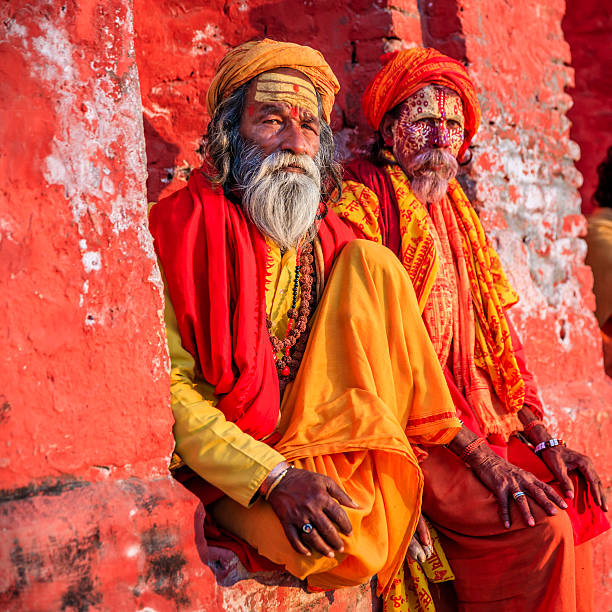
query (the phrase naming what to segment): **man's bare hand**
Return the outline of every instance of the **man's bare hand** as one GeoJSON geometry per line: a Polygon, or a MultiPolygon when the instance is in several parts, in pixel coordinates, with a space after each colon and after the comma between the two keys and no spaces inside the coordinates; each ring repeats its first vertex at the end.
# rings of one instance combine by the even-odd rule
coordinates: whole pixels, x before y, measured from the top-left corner
{"type": "Polygon", "coordinates": [[[344,491],[329,477],[292,467],[270,494],[268,500],[279,519],[290,543],[297,552],[309,556],[312,550],[333,558],[336,552],[343,552],[343,544],[338,532],[348,535],[352,532],[352,526],[348,517],[341,505],[352,508],[359,508],[344,491]],[[306,524],[312,525],[312,531],[306,534],[301,528],[306,524]]]}
{"type": "Polygon", "coordinates": [[[409,547],[409,553],[412,558],[419,563],[423,563],[431,556],[433,549],[430,532],[422,516],[420,516],[416,531],[411,540],[409,547]]]}
{"type": "Polygon", "coordinates": [[[584,477],[591,486],[591,490],[595,503],[607,512],[608,508],[606,499],[601,481],[594,467],[592,460],[587,456],[564,446],[558,446],[546,449],[540,453],[540,457],[558,481],[567,498],[574,498],[574,490],[572,482],[568,475],[568,471],[574,470],[578,470],[584,477]]]}
{"type": "Polygon", "coordinates": [[[567,509],[567,504],[557,492],[549,485],[539,480],[532,474],[508,462],[483,445],[479,450],[471,455],[468,461],[474,472],[487,488],[495,494],[498,500],[501,520],[506,528],[510,528],[511,524],[510,511],[510,503],[515,502],[526,524],[534,527],[535,521],[531,509],[529,500],[534,501],[545,510],[548,515],[554,515],[558,512],[556,506],[563,509],[567,509]],[[514,496],[521,491],[524,495],[514,496]]]}

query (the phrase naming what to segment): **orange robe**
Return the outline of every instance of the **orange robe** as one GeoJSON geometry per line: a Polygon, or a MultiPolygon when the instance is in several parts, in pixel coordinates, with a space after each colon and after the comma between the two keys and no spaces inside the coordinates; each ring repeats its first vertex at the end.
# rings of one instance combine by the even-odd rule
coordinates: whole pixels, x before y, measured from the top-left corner
{"type": "MultiPolygon", "coordinates": [[[[220,445],[220,435],[200,426],[205,421],[216,428],[223,415],[202,419],[203,411],[213,416],[213,401],[185,395],[185,385],[193,385],[194,391],[206,388],[193,368],[182,367],[186,355],[176,341],[178,332],[168,316],[172,365],[181,369],[181,384],[173,388],[173,400],[180,442],[186,438],[194,452],[184,450],[183,459],[205,477],[209,471],[217,486],[229,494],[208,508],[217,524],[252,545],[259,553],[300,578],[307,578],[310,587],[328,589],[363,583],[377,573],[379,592],[385,592],[402,564],[419,515],[422,492],[422,475],[411,444],[416,443],[442,444],[453,438],[460,426],[434,352],[422,322],[412,286],[399,263],[388,250],[361,240],[348,244],[336,260],[313,319],[307,348],[295,381],[285,389],[277,432],[282,438],[268,451],[298,467],[330,476],[360,505],[359,510],[347,509],[354,533],[344,539],[345,552],[332,560],[314,553],[310,558],[294,552],[269,504],[261,499],[249,504],[250,485],[237,486],[236,478],[223,483],[223,467],[245,462],[242,450],[250,445],[236,433],[232,445],[220,445]],[[198,409],[195,425],[188,431],[191,411],[198,409]],[[197,449],[196,440],[199,435],[207,445],[197,449]]],[[[288,256],[278,265],[268,268],[268,286],[272,292],[292,261],[288,256]]],[[[268,302],[268,315],[283,329],[274,300],[268,302]]],[[[253,446],[254,471],[265,462],[256,459],[261,453],[253,446]]]]}
{"type": "Polygon", "coordinates": [[[363,583],[377,573],[379,593],[386,591],[404,560],[420,511],[422,477],[411,443],[443,444],[453,438],[460,426],[435,355],[422,322],[413,289],[399,263],[388,250],[360,240],[348,244],[337,259],[316,312],[305,354],[295,381],[285,390],[278,429],[281,438],[274,448],[297,467],[331,476],[359,506],[359,510],[345,508],[354,529],[350,537],[342,537],[346,551],[332,559],[316,554],[309,558],[293,551],[271,506],[262,499],[248,509],[227,496],[212,506],[214,521],[255,547],[258,552],[319,589],[330,589],[363,583]]]}

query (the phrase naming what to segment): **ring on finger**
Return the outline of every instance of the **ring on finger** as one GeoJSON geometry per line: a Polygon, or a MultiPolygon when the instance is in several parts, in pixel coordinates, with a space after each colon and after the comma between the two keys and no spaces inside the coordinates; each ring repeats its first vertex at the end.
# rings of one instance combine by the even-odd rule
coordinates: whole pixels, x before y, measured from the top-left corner
{"type": "Polygon", "coordinates": [[[525,495],[525,493],[524,492],[519,490],[513,493],[513,498],[514,498],[516,502],[520,497],[524,497],[525,495]]]}
{"type": "Polygon", "coordinates": [[[301,527],[301,531],[305,534],[309,534],[312,532],[313,528],[312,524],[308,522],[305,522],[301,527]]]}

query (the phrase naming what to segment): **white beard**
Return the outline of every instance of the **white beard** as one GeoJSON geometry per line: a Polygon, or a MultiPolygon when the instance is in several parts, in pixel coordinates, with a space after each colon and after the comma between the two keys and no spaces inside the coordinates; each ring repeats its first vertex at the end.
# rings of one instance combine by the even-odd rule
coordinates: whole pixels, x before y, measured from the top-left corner
{"type": "Polygon", "coordinates": [[[448,151],[437,149],[428,149],[415,155],[408,161],[404,170],[411,179],[411,188],[415,196],[423,203],[430,203],[440,201],[448,189],[448,184],[456,175],[458,168],[457,160],[448,151]]]}
{"type": "Polygon", "coordinates": [[[262,233],[271,239],[282,249],[296,248],[302,238],[312,240],[316,234],[315,217],[317,213],[321,197],[321,179],[320,172],[315,162],[307,155],[297,156],[287,152],[277,152],[262,159],[260,150],[256,164],[250,159],[244,163],[251,168],[245,169],[242,187],[243,191],[242,203],[245,213],[262,233]],[[304,172],[286,170],[289,166],[300,167],[304,172]]]}

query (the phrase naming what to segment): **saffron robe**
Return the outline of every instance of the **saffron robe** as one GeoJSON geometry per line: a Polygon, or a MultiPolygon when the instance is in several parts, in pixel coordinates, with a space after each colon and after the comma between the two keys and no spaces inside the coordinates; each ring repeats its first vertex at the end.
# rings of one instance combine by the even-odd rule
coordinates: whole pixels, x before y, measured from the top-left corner
{"type": "MultiPolygon", "coordinates": [[[[257,413],[261,406],[265,416],[270,406],[249,402],[258,392],[246,385],[240,398],[248,416],[226,400],[243,372],[233,364],[273,360],[268,338],[256,355],[258,332],[266,334],[266,242],[244,217],[239,207],[213,191],[196,175],[186,190],[152,208],[151,218],[157,253],[165,273],[183,349],[195,359],[191,383],[195,391],[208,381],[205,371],[216,375],[215,396],[222,383],[226,392],[214,406],[196,402],[197,414],[212,410],[240,426],[241,421],[248,423],[250,437],[270,446],[273,439],[276,452],[299,467],[331,476],[361,505],[359,510],[347,509],[354,533],[345,540],[345,553],[332,560],[315,555],[310,558],[299,555],[290,547],[270,506],[263,499],[245,509],[252,500],[225,497],[212,506],[220,525],[236,533],[277,564],[283,565],[296,576],[307,577],[311,585],[325,589],[362,583],[377,572],[381,593],[387,587],[404,558],[419,515],[422,479],[410,442],[440,444],[452,439],[459,427],[439,366],[419,315],[413,289],[400,265],[387,250],[359,240],[336,250],[343,226],[331,213],[319,233],[324,274],[329,279],[313,320],[308,345],[295,382],[285,390],[280,417],[272,429],[258,430],[257,413]],[[251,337],[251,349],[230,342],[208,325],[212,319],[233,338],[251,337]],[[215,365],[228,343],[234,381],[222,380],[229,373],[215,365]],[[216,336],[219,346],[198,329],[198,316],[216,336]],[[260,317],[235,316],[234,304],[260,317]],[[239,295],[255,287],[264,289],[255,298],[239,295]],[[188,302],[191,293],[201,300],[199,308],[188,302]],[[221,292],[219,311],[215,312],[216,291],[221,292]],[[242,274],[252,269],[254,279],[242,274]]],[[[189,418],[189,405],[178,399],[177,427],[191,439],[183,459],[204,478],[209,474],[197,445],[198,428],[204,432],[209,421],[189,418]]],[[[222,467],[233,465],[229,455],[242,453],[236,430],[231,431],[238,444],[216,444],[213,452],[205,454],[222,490],[222,467]]],[[[250,378],[261,384],[262,372],[252,371],[250,378]]],[[[255,479],[270,472],[262,463],[255,479]]]]}

